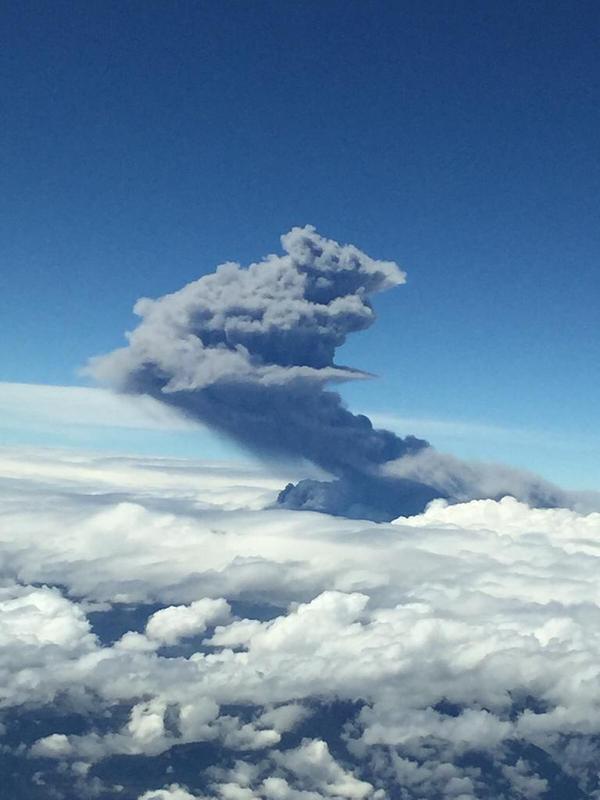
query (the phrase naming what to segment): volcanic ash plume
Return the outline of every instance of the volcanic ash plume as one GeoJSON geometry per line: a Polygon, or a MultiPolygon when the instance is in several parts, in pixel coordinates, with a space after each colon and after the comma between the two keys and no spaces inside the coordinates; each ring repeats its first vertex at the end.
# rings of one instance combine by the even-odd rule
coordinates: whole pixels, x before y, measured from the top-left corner
{"type": "MultiPolygon", "coordinates": [[[[335,352],[350,333],[368,328],[375,318],[369,296],[405,282],[405,275],[394,262],[374,260],[355,247],[323,238],[310,226],[293,229],[281,238],[284,256],[271,255],[245,269],[235,263],[224,263],[211,273],[158,300],[140,299],[133,309],[142,321],[128,336],[128,346],[91,360],[88,370],[96,379],[122,392],[149,394],[193,416],[260,455],[308,459],[336,477],[330,482],[308,480],[282,490],[278,502],[286,507],[319,510],[334,514],[383,520],[420,512],[432,498],[453,496],[439,480],[427,481],[427,470],[455,486],[457,477],[437,468],[436,452],[424,441],[411,436],[402,439],[390,431],[374,429],[368,417],[347,410],[337,392],[324,388],[331,383],[366,378],[366,374],[334,363],[335,352]]],[[[554,505],[552,490],[542,492],[542,505],[554,505]]],[[[502,495],[502,486],[492,492],[486,484],[486,496],[502,495]]],[[[468,486],[460,479],[463,495],[469,496],[468,486]]]]}

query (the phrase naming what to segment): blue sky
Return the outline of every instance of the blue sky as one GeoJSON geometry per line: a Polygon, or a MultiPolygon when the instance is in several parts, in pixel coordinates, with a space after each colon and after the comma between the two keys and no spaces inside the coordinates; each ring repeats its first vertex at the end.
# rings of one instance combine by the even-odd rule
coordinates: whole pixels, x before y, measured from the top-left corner
{"type": "MultiPolygon", "coordinates": [[[[374,257],[396,259],[408,273],[408,284],[378,299],[379,323],[344,346],[339,361],[377,373],[381,378],[342,390],[353,408],[412,423],[441,447],[466,456],[500,459],[532,468],[570,485],[598,487],[599,341],[597,332],[600,162],[598,158],[599,102],[598,30],[600,11],[596,3],[332,3],[190,3],[16,4],[4,11],[6,47],[0,81],[5,105],[0,159],[2,252],[0,381],[64,385],[84,383],[77,371],[89,356],[120,345],[136,297],[161,295],[231,259],[247,263],[279,248],[278,236],[295,224],[313,223],[324,235],[356,244],[374,257]]],[[[28,405],[21,401],[21,420],[2,424],[5,440],[47,443],[52,422],[29,424],[28,405]]],[[[92,425],[85,445],[117,442],[137,450],[135,435],[92,425]]],[[[162,432],[155,448],[178,450],[162,432]]]]}

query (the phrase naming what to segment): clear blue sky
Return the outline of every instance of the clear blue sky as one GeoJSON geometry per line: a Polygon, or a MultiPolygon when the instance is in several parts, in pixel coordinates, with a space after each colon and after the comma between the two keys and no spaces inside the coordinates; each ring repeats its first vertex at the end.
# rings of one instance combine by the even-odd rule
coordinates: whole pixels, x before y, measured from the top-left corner
{"type": "Polygon", "coordinates": [[[381,379],[344,390],[353,407],[398,416],[475,423],[535,432],[526,448],[509,440],[486,448],[484,435],[472,454],[513,460],[569,482],[600,482],[598,467],[600,364],[598,327],[600,231],[600,5],[595,2],[196,2],[107,2],[98,3],[24,2],[3,8],[0,226],[2,246],[0,381],[56,384],[82,383],[76,372],[89,356],[115,347],[132,324],[131,307],[137,296],[164,294],[231,258],[246,263],[278,248],[278,236],[293,225],[312,223],[325,235],[356,244],[375,257],[395,259],[408,271],[409,284],[380,298],[378,324],[346,345],[339,360],[378,373],[381,379]],[[536,435],[547,431],[558,447],[537,446],[536,435]]]}

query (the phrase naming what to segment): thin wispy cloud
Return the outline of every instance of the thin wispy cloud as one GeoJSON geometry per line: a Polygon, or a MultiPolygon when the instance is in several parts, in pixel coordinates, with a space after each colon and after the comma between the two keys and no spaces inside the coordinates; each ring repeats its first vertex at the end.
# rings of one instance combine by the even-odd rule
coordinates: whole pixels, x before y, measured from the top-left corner
{"type": "MultiPolygon", "coordinates": [[[[97,387],[0,382],[0,407],[1,423],[6,429],[36,431],[75,428],[101,428],[167,432],[198,431],[208,432],[206,426],[200,421],[147,395],[120,394],[110,390],[97,387]]],[[[591,436],[567,436],[557,432],[488,424],[466,420],[441,419],[394,413],[368,412],[368,416],[376,427],[385,427],[399,434],[411,429],[418,436],[435,441],[440,439],[471,443],[509,442],[577,452],[594,451],[600,446],[600,441],[591,436]]]]}
{"type": "Polygon", "coordinates": [[[62,386],[0,382],[0,412],[4,424],[33,427],[38,426],[75,426],[175,431],[197,429],[202,426],[198,420],[191,420],[175,410],[147,396],[120,395],[102,388],[62,386]]]}
{"type": "Polygon", "coordinates": [[[593,435],[583,436],[568,435],[550,430],[539,430],[529,427],[518,427],[507,425],[496,425],[466,420],[418,417],[393,413],[376,413],[368,415],[375,424],[385,426],[395,431],[414,430],[418,435],[433,439],[440,437],[460,441],[507,442],[541,446],[548,448],[575,450],[579,452],[590,450],[597,450],[600,445],[600,438],[593,435]]]}

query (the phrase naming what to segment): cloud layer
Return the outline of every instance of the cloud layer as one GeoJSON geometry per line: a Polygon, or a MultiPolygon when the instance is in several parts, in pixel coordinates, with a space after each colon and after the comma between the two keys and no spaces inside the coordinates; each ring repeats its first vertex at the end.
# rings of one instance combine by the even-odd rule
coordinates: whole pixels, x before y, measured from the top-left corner
{"type": "Polygon", "coordinates": [[[424,514],[381,524],[266,508],[275,498],[279,478],[260,470],[218,468],[180,462],[74,457],[48,454],[38,460],[11,452],[0,457],[0,558],[2,564],[0,694],[5,743],[2,757],[23,780],[11,790],[14,797],[217,798],[319,800],[323,798],[507,798],[556,796],[595,797],[600,789],[596,767],[600,725],[598,547],[600,516],[563,509],[532,509],[511,498],[450,505],[438,500],[424,514]]]}

